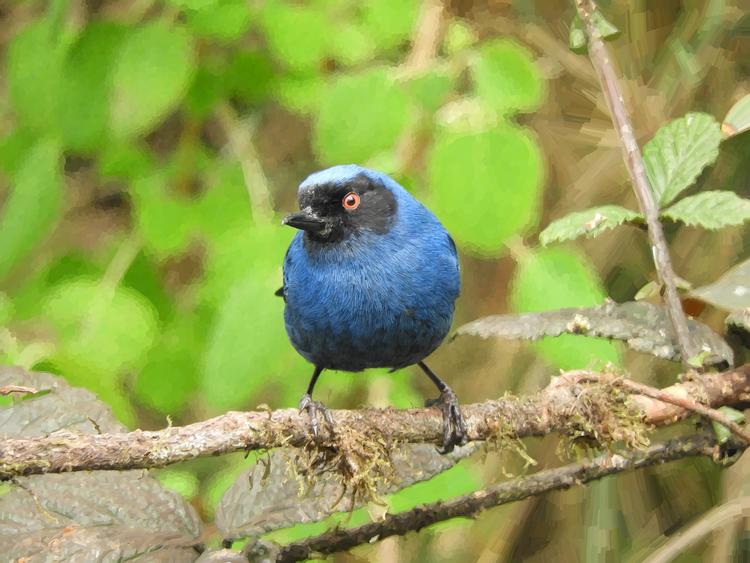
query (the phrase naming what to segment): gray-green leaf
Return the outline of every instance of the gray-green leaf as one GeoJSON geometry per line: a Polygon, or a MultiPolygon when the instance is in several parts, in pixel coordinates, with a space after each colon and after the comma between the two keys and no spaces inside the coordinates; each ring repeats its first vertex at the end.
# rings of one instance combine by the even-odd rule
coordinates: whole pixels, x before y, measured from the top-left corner
{"type": "MultiPolygon", "coordinates": [[[[362,504],[361,500],[353,507],[340,481],[332,473],[322,473],[314,476],[309,484],[304,477],[295,477],[294,465],[297,461],[295,450],[278,449],[271,452],[267,459],[262,459],[241,475],[225,494],[217,510],[216,524],[224,538],[232,539],[256,536],[272,530],[288,527],[295,524],[319,521],[337,512],[347,511],[362,504]]],[[[440,455],[432,444],[406,444],[391,453],[391,462],[394,473],[391,478],[380,482],[378,494],[388,494],[418,482],[426,480],[454,466],[458,460],[468,456],[476,450],[476,445],[471,444],[457,448],[448,455],[440,455]]]]}
{"type": "Polygon", "coordinates": [[[688,225],[692,225],[714,230],[729,226],[739,225],[750,219],[750,200],[744,199],[729,191],[707,191],[683,199],[661,213],[662,215],[675,221],[680,221],[688,225]]]}
{"type": "MultiPolygon", "coordinates": [[[[609,302],[597,307],[571,308],[543,312],[514,315],[495,315],[479,319],[464,325],[457,330],[456,336],[471,335],[484,338],[495,337],[514,339],[536,340],[543,337],[565,334],[579,334],[593,337],[622,340],[632,349],[672,361],[681,361],[679,349],[669,318],[663,308],[646,302],[630,302],[619,304],[609,302]]],[[[688,327],[693,337],[709,355],[706,359],[706,365],[733,364],[733,352],[726,342],[706,325],[694,320],[688,320],[688,327]]]]}
{"type": "Polygon", "coordinates": [[[750,308],[750,260],[746,260],[732,268],[717,280],[711,284],[696,289],[691,292],[691,296],[695,297],[723,309],[734,311],[750,308]]]}
{"type": "MultiPolygon", "coordinates": [[[[5,560],[52,561],[107,561],[138,560],[180,562],[194,561],[198,553],[192,548],[200,542],[201,524],[193,508],[176,493],[166,490],[145,472],[139,471],[101,471],[40,475],[16,478],[10,491],[0,496],[0,552],[5,560]]],[[[39,393],[0,409],[0,436],[17,438],[49,435],[59,430],[87,434],[121,432],[126,429],[115,420],[109,407],[100,401],[90,391],[71,387],[62,379],[46,373],[27,372],[16,367],[1,367],[0,385],[23,385],[35,388],[39,393]]]]}
{"type": "Polygon", "coordinates": [[[615,205],[607,205],[569,214],[551,223],[539,236],[540,242],[545,246],[553,242],[561,242],[583,236],[590,238],[596,237],[605,231],[627,222],[641,220],[641,215],[631,210],[615,205]]]}
{"type": "Polygon", "coordinates": [[[721,139],[721,134],[718,122],[710,115],[702,113],[689,113],[659,129],[655,136],[645,145],[643,154],[650,185],[660,205],[666,205],[692,184],[704,168],[710,165],[716,160],[721,139]]]}
{"type": "Polygon", "coordinates": [[[750,129],[750,94],[747,94],[734,104],[727,114],[721,126],[721,129],[725,136],[730,137],[741,133],[750,129]]]}

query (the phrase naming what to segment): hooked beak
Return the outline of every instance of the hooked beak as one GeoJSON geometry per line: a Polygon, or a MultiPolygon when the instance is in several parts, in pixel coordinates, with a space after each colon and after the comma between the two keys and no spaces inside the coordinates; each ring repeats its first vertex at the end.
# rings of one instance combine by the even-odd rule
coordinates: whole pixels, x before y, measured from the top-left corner
{"type": "Polygon", "coordinates": [[[318,233],[322,231],[326,228],[326,221],[314,213],[309,207],[308,207],[298,212],[288,215],[282,220],[282,224],[313,233],[318,233]]]}

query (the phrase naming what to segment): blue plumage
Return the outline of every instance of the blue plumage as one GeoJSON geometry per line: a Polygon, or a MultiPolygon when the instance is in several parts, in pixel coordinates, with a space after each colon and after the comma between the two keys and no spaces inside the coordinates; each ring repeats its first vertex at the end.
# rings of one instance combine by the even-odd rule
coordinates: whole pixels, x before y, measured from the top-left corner
{"type": "Polygon", "coordinates": [[[354,175],[363,173],[380,182],[396,196],[397,210],[393,227],[383,235],[364,229],[339,243],[314,245],[305,244],[305,231],[297,233],[284,260],[284,293],[286,298],[285,319],[287,332],[296,350],[311,363],[330,369],[356,371],[372,367],[398,368],[416,363],[434,351],[449,331],[459,287],[459,270],[455,247],[448,234],[432,213],[389,177],[354,166],[338,166],[312,176],[302,184],[302,191],[312,182],[334,181],[344,183],[354,175]]]}
{"type": "MultiPolygon", "coordinates": [[[[299,187],[300,212],[286,218],[285,223],[300,229],[285,255],[283,295],[286,303],[284,315],[287,332],[295,350],[317,367],[302,406],[310,410],[312,389],[322,369],[357,371],[373,367],[399,368],[418,363],[437,385],[443,398],[451,404],[446,406],[446,449],[463,439],[463,424],[453,392],[422,363],[423,359],[437,348],[449,331],[460,286],[459,264],[454,243],[437,218],[401,186],[386,175],[354,165],[341,165],[310,175],[299,187]]],[[[315,425],[314,408],[310,411],[315,425]]]]}

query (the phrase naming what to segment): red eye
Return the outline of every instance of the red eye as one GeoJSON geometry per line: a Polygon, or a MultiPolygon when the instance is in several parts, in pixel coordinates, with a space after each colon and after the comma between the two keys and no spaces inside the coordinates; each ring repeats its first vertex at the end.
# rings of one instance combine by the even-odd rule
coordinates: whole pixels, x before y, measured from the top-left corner
{"type": "Polygon", "coordinates": [[[352,211],[358,208],[360,201],[360,196],[353,192],[349,192],[342,200],[342,206],[346,209],[352,211]]]}

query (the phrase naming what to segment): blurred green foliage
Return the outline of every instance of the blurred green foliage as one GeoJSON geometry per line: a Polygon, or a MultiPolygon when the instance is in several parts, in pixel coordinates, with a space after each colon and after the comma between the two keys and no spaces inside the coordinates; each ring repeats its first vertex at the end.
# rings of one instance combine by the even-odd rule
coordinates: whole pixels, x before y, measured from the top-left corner
{"type": "MultiPolygon", "coordinates": [[[[283,302],[272,294],[280,285],[283,254],[294,233],[278,225],[280,217],[295,206],[295,187],[307,173],[328,165],[353,161],[391,173],[436,212],[457,241],[464,265],[465,289],[457,315],[494,313],[506,305],[491,298],[489,287],[509,281],[509,307],[519,312],[599,304],[608,293],[589,256],[568,248],[536,249],[534,239],[552,201],[563,200],[556,184],[545,189],[550,159],[557,158],[528,116],[549,100],[550,60],[540,66],[528,46],[484,28],[482,17],[449,13],[434,58],[414,66],[409,61],[422,24],[417,0],[265,0],[160,0],[69,3],[26,1],[6,33],[0,113],[5,133],[0,141],[0,321],[0,354],[5,361],[53,371],[96,392],[129,427],[164,427],[167,417],[180,424],[232,409],[293,406],[305,387],[311,369],[288,344],[282,321],[283,302]],[[492,267],[498,277],[477,285],[492,267]]],[[[390,405],[411,407],[425,399],[421,379],[404,370],[396,375],[324,375],[320,398],[336,397],[338,406],[358,407],[383,390],[390,405]]],[[[247,461],[229,456],[169,470],[161,478],[208,514],[247,461]]],[[[616,345],[568,336],[534,345],[548,367],[573,368],[623,360],[616,345]]],[[[480,483],[478,468],[467,464],[398,494],[391,505],[398,509],[468,491],[480,483]]],[[[499,376],[473,388],[468,372],[450,380],[477,401],[506,389],[499,376]]],[[[611,484],[606,484],[587,513],[589,523],[615,502],[611,484]]],[[[471,361],[446,359],[452,350],[438,353],[437,363],[469,372],[471,361]]],[[[687,158],[672,170],[694,178],[703,166],[687,158]]],[[[669,200],[679,188],[665,175],[659,191],[669,200]]],[[[559,145],[562,161],[583,157],[559,145]]],[[[514,2],[523,14],[535,13],[531,2],[514,2]]]]}

